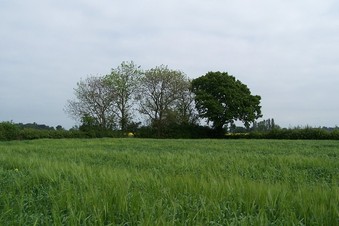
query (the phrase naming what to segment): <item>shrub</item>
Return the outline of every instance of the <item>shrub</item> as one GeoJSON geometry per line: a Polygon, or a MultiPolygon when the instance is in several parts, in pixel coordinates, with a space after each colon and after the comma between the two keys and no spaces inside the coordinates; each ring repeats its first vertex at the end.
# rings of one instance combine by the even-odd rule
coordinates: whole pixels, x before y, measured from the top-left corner
{"type": "Polygon", "coordinates": [[[0,125],[0,140],[11,140],[18,139],[19,133],[19,128],[11,122],[1,122],[0,125]]]}
{"type": "Polygon", "coordinates": [[[45,138],[44,136],[43,138],[41,131],[34,129],[29,128],[25,129],[22,129],[20,132],[20,139],[26,140],[30,140],[35,139],[45,138]]]}
{"type": "Polygon", "coordinates": [[[331,134],[331,139],[338,140],[339,140],[339,129],[336,129],[332,131],[331,134]]]}
{"type": "Polygon", "coordinates": [[[320,128],[314,128],[306,127],[306,128],[284,129],[274,129],[268,132],[251,132],[248,137],[248,138],[255,139],[290,139],[297,140],[295,139],[304,140],[304,139],[311,140],[320,140],[329,139],[327,140],[334,139],[339,139],[339,130],[334,130],[331,132],[328,131],[320,128]]]}

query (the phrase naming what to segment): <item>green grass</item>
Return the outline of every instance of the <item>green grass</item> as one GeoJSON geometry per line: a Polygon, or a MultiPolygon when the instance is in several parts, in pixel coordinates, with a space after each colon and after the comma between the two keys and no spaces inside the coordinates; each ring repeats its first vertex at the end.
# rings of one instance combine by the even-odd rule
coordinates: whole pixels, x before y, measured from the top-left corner
{"type": "Polygon", "coordinates": [[[164,140],[142,139],[64,139],[60,140],[43,140],[0,142],[0,225],[339,225],[339,141],[299,141],[277,140],[164,140]]]}

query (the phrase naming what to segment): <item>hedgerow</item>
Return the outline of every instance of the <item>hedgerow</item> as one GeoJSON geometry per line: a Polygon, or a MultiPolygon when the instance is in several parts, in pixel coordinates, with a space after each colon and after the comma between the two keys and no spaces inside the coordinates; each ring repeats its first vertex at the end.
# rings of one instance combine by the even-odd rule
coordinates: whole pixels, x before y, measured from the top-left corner
{"type": "MultiPolygon", "coordinates": [[[[218,134],[211,128],[205,126],[193,125],[188,124],[184,125],[171,124],[164,128],[160,135],[157,130],[149,126],[147,127],[142,127],[133,132],[135,138],[160,138],[183,139],[215,138],[234,139],[275,139],[308,140],[339,140],[339,129],[335,129],[331,131],[319,128],[314,128],[308,127],[304,128],[282,129],[275,129],[268,131],[255,131],[244,133],[245,132],[237,133],[226,133],[224,137],[217,136],[218,134]]],[[[115,130],[94,129],[80,130],[75,129],[67,130],[45,130],[30,128],[22,128],[11,122],[2,122],[0,125],[0,141],[15,140],[51,139],[74,138],[95,138],[112,137],[116,138],[127,137],[128,132],[123,132],[115,130]]]]}

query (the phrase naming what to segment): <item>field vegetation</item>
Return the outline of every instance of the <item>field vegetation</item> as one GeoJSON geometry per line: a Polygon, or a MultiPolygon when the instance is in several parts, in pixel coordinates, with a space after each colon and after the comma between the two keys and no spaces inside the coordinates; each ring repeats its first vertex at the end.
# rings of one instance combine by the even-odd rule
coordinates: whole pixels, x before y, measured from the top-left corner
{"type": "MultiPolygon", "coordinates": [[[[299,127],[287,129],[278,127],[274,128],[267,127],[261,128],[252,127],[249,131],[242,127],[232,129],[228,132],[225,132],[223,137],[219,137],[213,128],[207,126],[191,125],[188,124],[184,125],[171,124],[164,128],[163,128],[161,138],[190,139],[205,139],[209,138],[238,139],[261,139],[314,140],[339,140],[339,128],[315,128],[309,127],[301,128],[299,127]]],[[[120,130],[109,130],[93,127],[67,130],[63,129],[45,128],[41,129],[42,125],[40,127],[26,128],[12,122],[0,122],[0,141],[19,140],[48,139],[77,138],[102,138],[106,137],[115,138],[119,138],[128,137],[128,133],[133,133],[133,137],[144,138],[159,138],[157,130],[149,126],[130,128],[129,132],[124,132],[120,130]]]]}
{"type": "Polygon", "coordinates": [[[102,139],[64,139],[54,140],[44,139],[25,141],[12,141],[0,142],[0,225],[339,225],[339,141],[263,140],[178,140],[144,139],[120,139],[104,138],[102,139]]]}

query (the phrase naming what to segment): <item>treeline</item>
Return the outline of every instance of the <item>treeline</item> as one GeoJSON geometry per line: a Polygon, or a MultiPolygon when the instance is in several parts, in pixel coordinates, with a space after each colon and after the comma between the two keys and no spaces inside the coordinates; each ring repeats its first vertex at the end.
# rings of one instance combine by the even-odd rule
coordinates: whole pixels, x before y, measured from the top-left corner
{"type": "Polygon", "coordinates": [[[171,69],[164,65],[145,70],[132,62],[124,62],[116,68],[111,70],[109,74],[104,75],[90,76],[79,81],[74,89],[74,98],[68,100],[64,110],[71,117],[81,124],[70,130],[66,130],[59,126],[55,128],[34,123],[27,124],[6,122],[0,123],[0,140],[52,138],[85,138],[118,137],[163,138],[189,138],[193,139],[204,138],[244,138],[267,139],[338,139],[338,130],[329,131],[317,128],[305,128],[281,129],[272,118],[257,122],[262,116],[260,102],[262,98],[258,95],[253,95],[247,86],[226,72],[208,72],[204,75],[191,80],[184,72],[171,69]],[[243,126],[237,126],[241,122],[243,126]]]}
{"type": "Polygon", "coordinates": [[[117,137],[121,136],[118,132],[112,131],[83,131],[75,128],[68,130],[63,129],[61,126],[56,128],[44,125],[40,125],[35,123],[31,124],[27,124],[8,122],[0,122],[0,141],[19,140],[24,140],[41,139],[45,138],[50,139],[73,138],[88,138],[111,137],[117,137]]]}
{"type": "MultiPolygon", "coordinates": [[[[0,122],[0,141],[19,140],[46,139],[77,138],[101,138],[105,137],[120,138],[126,137],[147,138],[159,138],[156,130],[150,126],[135,127],[133,132],[126,133],[118,130],[107,130],[95,128],[73,128],[69,130],[49,128],[50,129],[41,129],[46,127],[26,128],[11,122],[0,122]]],[[[223,139],[290,139],[331,140],[339,140],[339,128],[325,128],[300,127],[285,129],[276,125],[276,127],[271,129],[259,129],[255,127],[252,127],[248,130],[242,127],[230,129],[230,132],[224,134],[223,139]]],[[[162,138],[179,139],[189,139],[212,138],[220,138],[219,134],[216,134],[214,129],[206,126],[192,125],[179,125],[173,124],[166,127],[162,138]]]]}
{"type": "Polygon", "coordinates": [[[231,139],[275,139],[298,140],[339,140],[339,128],[331,128],[330,130],[326,128],[318,128],[307,127],[303,128],[293,128],[285,129],[287,128],[279,129],[275,129],[268,131],[252,131],[248,133],[229,133],[224,137],[231,139]]]}
{"type": "Polygon", "coordinates": [[[233,126],[235,121],[242,122],[247,129],[257,119],[262,117],[260,103],[261,97],[257,95],[252,95],[250,89],[244,84],[226,72],[209,72],[204,75],[192,80],[182,71],[171,69],[164,65],[157,66],[151,69],[143,70],[132,62],[124,62],[119,66],[112,70],[110,74],[104,75],[90,76],[79,81],[74,89],[74,98],[67,101],[65,108],[66,113],[81,124],[80,129],[89,130],[119,130],[126,133],[130,132],[132,127],[142,122],[144,126],[138,129],[149,137],[163,138],[182,137],[205,137],[206,133],[222,138],[229,127],[233,126]],[[210,132],[210,127],[205,127],[199,122],[206,122],[214,130],[210,132]]]}
{"type": "Polygon", "coordinates": [[[29,129],[46,130],[64,130],[64,128],[60,125],[56,126],[56,128],[43,124],[39,124],[35,122],[31,123],[18,123],[14,125],[17,125],[19,128],[24,129],[29,129]]]}
{"type": "Polygon", "coordinates": [[[303,139],[322,140],[332,139],[335,140],[339,140],[339,129],[334,130],[330,131],[325,129],[319,128],[315,128],[307,127],[305,128],[283,129],[275,129],[270,131],[266,133],[258,133],[254,132],[250,134],[250,138],[263,139],[303,139]]]}
{"type": "MultiPolygon", "coordinates": [[[[76,138],[101,138],[105,137],[120,138],[127,137],[150,138],[159,138],[157,130],[150,126],[141,126],[137,125],[130,128],[129,132],[124,132],[120,130],[111,130],[96,126],[85,126],[75,127],[69,130],[61,129],[55,129],[52,127],[42,125],[33,127],[24,126],[20,123],[16,124],[12,122],[0,122],[0,141],[18,140],[47,139],[76,138]]],[[[212,138],[216,137],[213,129],[206,126],[192,125],[181,125],[173,124],[167,126],[163,131],[163,136],[160,138],[179,138],[188,139],[208,138],[212,138]]]]}

